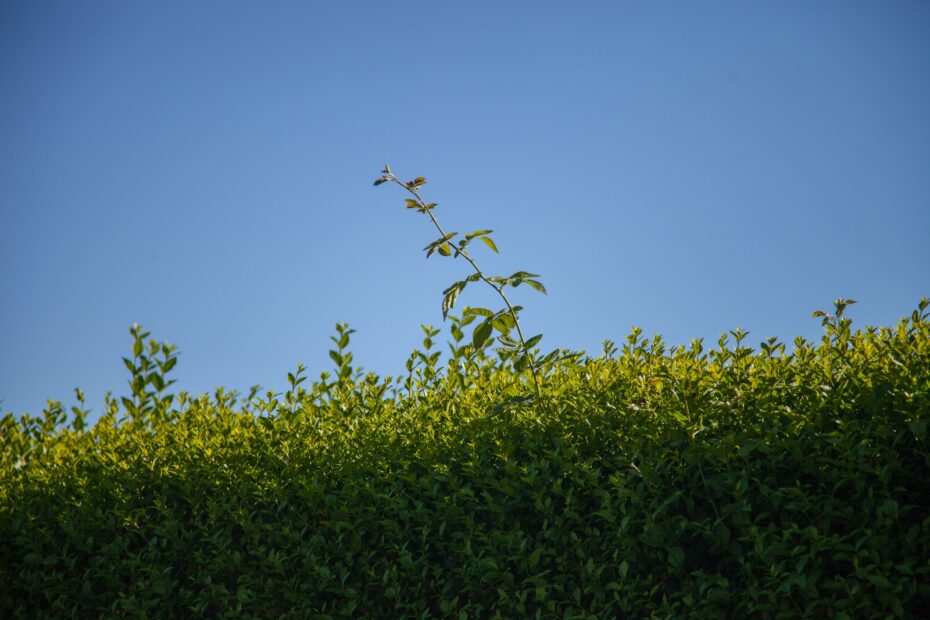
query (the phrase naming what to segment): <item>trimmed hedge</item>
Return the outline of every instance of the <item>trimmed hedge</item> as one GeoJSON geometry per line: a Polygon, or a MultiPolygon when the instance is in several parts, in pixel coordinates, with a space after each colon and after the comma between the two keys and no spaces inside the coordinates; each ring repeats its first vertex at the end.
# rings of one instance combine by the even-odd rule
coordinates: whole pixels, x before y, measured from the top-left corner
{"type": "Polygon", "coordinates": [[[529,384],[491,352],[465,345],[455,328],[451,363],[440,369],[428,329],[424,349],[411,356],[407,377],[382,379],[354,369],[346,349],[349,331],[340,326],[337,373],[304,386],[301,372],[291,375],[289,392],[242,399],[221,390],[211,396],[166,395],[174,351],[134,329],[132,395],[121,401],[109,399],[100,421],[85,429],[83,409],[69,415],[54,401],[41,418],[4,416],[0,468],[0,618],[190,617],[257,618],[741,618],[916,618],[930,608],[930,441],[930,330],[925,299],[914,314],[894,327],[852,332],[848,319],[827,315],[821,342],[795,341],[792,350],[770,339],[752,350],[739,330],[706,352],[701,343],[669,349],[659,337],[644,340],[635,329],[619,350],[608,342],[601,357],[561,361],[545,376],[542,401],[525,398],[529,384]]]}

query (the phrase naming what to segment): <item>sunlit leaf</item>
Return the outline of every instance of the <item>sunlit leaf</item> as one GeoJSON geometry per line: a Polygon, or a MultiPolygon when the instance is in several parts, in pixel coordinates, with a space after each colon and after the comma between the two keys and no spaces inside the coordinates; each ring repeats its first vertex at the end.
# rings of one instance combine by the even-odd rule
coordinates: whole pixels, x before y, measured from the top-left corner
{"type": "Polygon", "coordinates": [[[528,279],[523,281],[526,284],[536,290],[544,294],[548,294],[543,284],[536,280],[528,279]]]}
{"type": "Polygon", "coordinates": [[[496,253],[500,253],[497,247],[492,238],[485,236],[480,237],[482,242],[483,242],[491,249],[496,253]]]}
{"type": "Polygon", "coordinates": [[[463,315],[467,316],[470,315],[476,315],[480,316],[489,317],[495,314],[489,309],[481,307],[465,307],[463,310],[463,315]]]}
{"type": "Polygon", "coordinates": [[[489,234],[494,230],[486,229],[482,230],[477,230],[470,233],[465,237],[468,239],[473,239],[473,238],[489,234]]]}

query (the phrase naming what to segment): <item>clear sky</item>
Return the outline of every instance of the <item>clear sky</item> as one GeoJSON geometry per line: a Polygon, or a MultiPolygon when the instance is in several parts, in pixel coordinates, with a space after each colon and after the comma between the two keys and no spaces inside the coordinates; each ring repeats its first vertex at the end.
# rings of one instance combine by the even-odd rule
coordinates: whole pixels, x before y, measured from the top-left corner
{"type": "MultiPolygon", "coordinates": [[[[463,261],[424,259],[420,248],[435,237],[427,219],[403,208],[401,188],[371,186],[386,161],[401,177],[427,176],[424,192],[449,230],[494,229],[500,256],[478,247],[476,257],[489,273],[540,272],[550,295],[517,289],[528,333],[546,333],[541,346],[599,351],[602,339],[621,340],[635,324],[676,344],[742,327],[754,345],[766,337],[818,336],[821,324],[809,314],[843,295],[860,301],[848,311],[857,324],[887,325],[910,313],[930,290],[930,2],[909,2],[319,2],[1,2],[0,22],[0,410],[39,413],[48,397],[73,404],[72,388],[82,386],[97,413],[104,393],[127,394],[128,329],[135,321],[180,349],[176,388],[201,393],[218,387],[282,389],[299,361],[315,376],[332,366],[327,353],[337,320],[357,328],[351,348],[361,366],[394,375],[421,339],[420,323],[441,325],[441,290],[468,271],[463,261]]],[[[459,303],[491,303],[489,296],[468,289],[459,303]]]]}

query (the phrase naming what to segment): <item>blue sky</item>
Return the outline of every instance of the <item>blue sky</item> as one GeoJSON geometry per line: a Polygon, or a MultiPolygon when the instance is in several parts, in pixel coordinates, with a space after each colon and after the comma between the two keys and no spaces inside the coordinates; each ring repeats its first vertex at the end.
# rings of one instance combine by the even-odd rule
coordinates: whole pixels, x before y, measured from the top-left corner
{"type": "MultiPolygon", "coordinates": [[[[540,272],[550,295],[517,289],[527,331],[546,333],[541,346],[599,351],[602,339],[621,340],[635,324],[676,344],[742,327],[755,345],[765,337],[817,336],[821,325],[809,313],[842,296],[860,300],[849,312],[858,324],[889,325],[912,311],[930,282],[930,3],[842,2],[497,2],[447,3],[425,2],[0,2],[0,410],[39,413],[48,397],[71,404],[78,385],[98,413],[106,390],[125,395],[130,324],[137,322],[180,349],[176,388],[201,393],[217,387],[284,389],[287,373],[303,361],[314,377],[331,366],[327,353],[337,320],[357,328],[351,347],[359,364],[383,374],[396,374],[421,338],[420,323],[441,325],[441,290],[468,271],[462,261],[424,259],[420,248],[435,237],[427,220],[404,208],[400,188],[371,186],[386,161],[403,177],[426,176],[425,194],[449,230],[494,229],[500,256],[477,249],[477,260],[490,273],[540,272]]],[[[459,303],[491,303],[492,298],[469,288],[459,303]]]]}

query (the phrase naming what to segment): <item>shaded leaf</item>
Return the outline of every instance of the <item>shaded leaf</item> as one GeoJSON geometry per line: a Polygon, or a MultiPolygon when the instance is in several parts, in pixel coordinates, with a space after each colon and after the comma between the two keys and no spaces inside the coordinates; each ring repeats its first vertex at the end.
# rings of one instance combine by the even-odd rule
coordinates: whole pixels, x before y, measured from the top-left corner
{"type": "Polygon", "coordinates": [[[448,313],[453,307],[464,285],[460,286],[453,286],[446,290],[443,300],[442,309],[443,318],[445,319],[448,313]]]}
{"type": "Polygon", "coordinates": [[[476,350],[481,350],[487,341],[491,334],[492,330],[491,324],[487,321],[484,321],[476,327],[473,333],[472,342],[476,350]]]}

